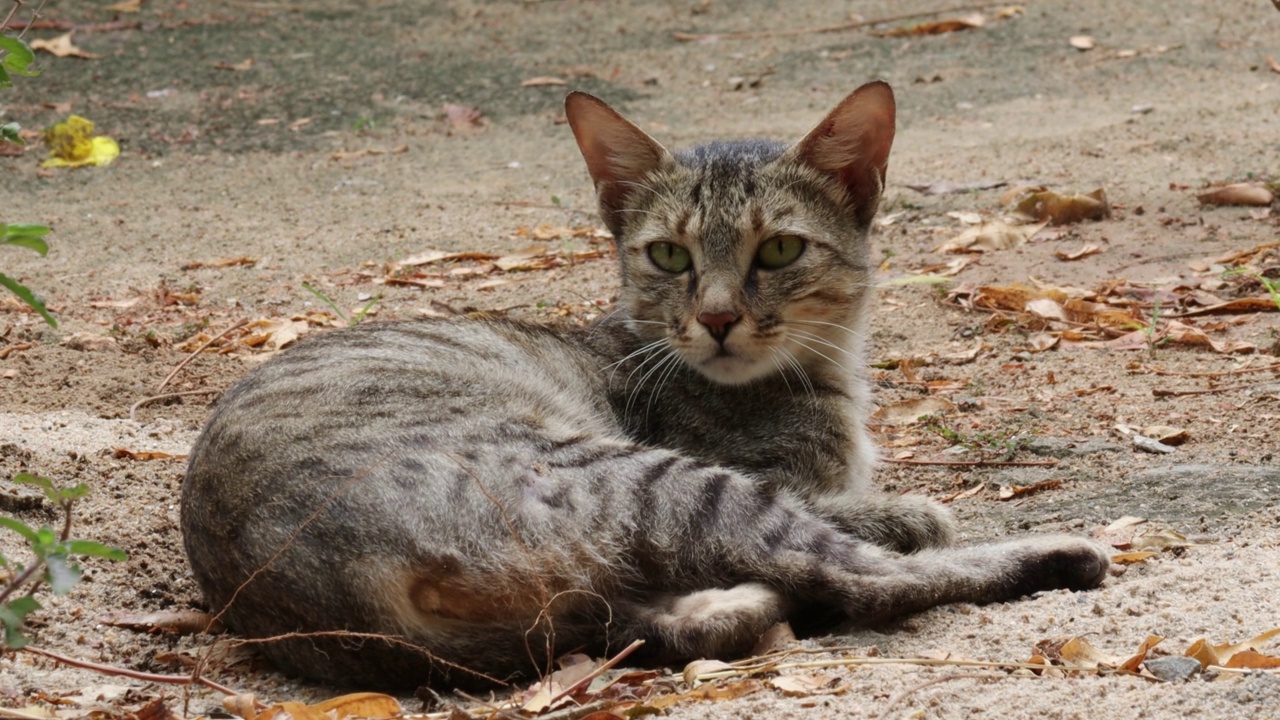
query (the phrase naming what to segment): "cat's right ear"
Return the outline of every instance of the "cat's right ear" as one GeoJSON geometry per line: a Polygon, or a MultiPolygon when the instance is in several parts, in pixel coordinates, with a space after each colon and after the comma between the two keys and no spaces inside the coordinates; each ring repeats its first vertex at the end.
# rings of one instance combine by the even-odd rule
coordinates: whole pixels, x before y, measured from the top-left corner
{"type": "Polygon", "coordinates": [[[567,96],[565,102],[566,116],[595,185],[604,221],[616,238],[621,236],[623,209],[630,194],[644,188],[646,176],[663,165],[670,157],[666,149],[642,130],[593,95],[575,91],[567,96]]]}

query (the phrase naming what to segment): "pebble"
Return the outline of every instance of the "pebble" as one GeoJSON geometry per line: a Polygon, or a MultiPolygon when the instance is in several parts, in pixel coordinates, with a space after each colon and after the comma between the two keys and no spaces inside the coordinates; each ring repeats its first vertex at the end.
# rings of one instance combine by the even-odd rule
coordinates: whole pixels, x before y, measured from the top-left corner
{"type": "Polygon", "coordinates": [[[1147,670],[1161,681],[1170,682],[1190,679],[1201,671],[1200,662],[1194,658],[1182,656],[1168,656],[1146,660],[1144,664],[1147,670]]]}

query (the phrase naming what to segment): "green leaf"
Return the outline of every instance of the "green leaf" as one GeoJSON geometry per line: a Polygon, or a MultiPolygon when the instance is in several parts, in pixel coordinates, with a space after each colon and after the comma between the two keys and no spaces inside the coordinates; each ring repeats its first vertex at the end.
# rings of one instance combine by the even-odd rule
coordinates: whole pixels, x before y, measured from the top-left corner
{"type": "Polygon", "coordinates": [[[7,288],[26,304],[40,314],[49,325],[56,328],[58,323],[49,313],[42,301],[33,294],[28,288],[0,272],[0,286],[7,288]]]}
{"type": "Polygon", "coordinates": [[[57,492],[61,500],[76,500],[81,499],[88,495],[89,491],[88,486],[82,483],[72,487],[57,489],[57,492]]]}
{"type": "Polygon", "coordinates": [[[0,68],[15,75],[26,76],[32,76],[39,75],[38,71],[33,70],[28,67],[35,59],[35,54],[27,44],[19,38],[0,35],[0,50],[6,53],[0,60],[0,68]]]}
{"type": "Polygon", "coordinates": [[[5,646],[10,649],[18,649],[24,646],[28,640],[21,632],[21,628],[24,624],[25,616],[37,610],[41,607],[34,597],[28,595],[0,605],[0,624],[3,624],[5,632],[5,646]]]}
{"type": "Polygon", "coordinates": [[[0,244],[10,244],[30,248],[44,257],[48,250],[47,244],[43,238],[51,230],[47,226],[32,224],[9,224],[0,226],[0,244]]]}
{"type": "Polygon", "coordinates": [[[122,561],[127,559],[127,554],[122,550],[93,541],[83,540],[71,540],[66,543],[68,550],[72,554],[104,558],[115,561],[122,561]]]}
{"type": "Polygon", "coordinates": [[[13,85],[12,81],[5,70],[2,64],[0,64],[0,89],[11,88],[13,85]]]}
{"type": "Polygon", "coordinates": [[[38,536],[37,531],[20,521],[9,517],[0,516],[0,527],[5,527],[19,534],[30,543],[34,543],[38,542],[38,536]]]}
{"type": "Polygon", "coordinates": [[[27,144],[20,134],[21,126],[15,122],[11,122],[0,125],[0,139],[20,145],[27,144]]]}
{"type": "Polygon", "coordinates": [[[52,591],[58,595],[66,594],[80,579],[82,575],[82,569],[63,554],[51,554],[46,559],[46,574],[52,591]]]}

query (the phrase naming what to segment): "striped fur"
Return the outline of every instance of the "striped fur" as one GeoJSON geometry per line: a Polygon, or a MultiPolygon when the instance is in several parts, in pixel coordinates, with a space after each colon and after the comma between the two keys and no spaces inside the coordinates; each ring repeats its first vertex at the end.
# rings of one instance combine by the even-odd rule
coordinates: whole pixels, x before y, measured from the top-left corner
{"type": "Polygon", "coordinates": [[[263,649],[281,669],[332,684],[393,687],[490,683],[546,669],[555,656],[577,648],[606,653],[641,638],[649,661],[740,655],[772,624],[788,618],[812,629],[838,620],[873,623],[947,602],[991,602],[1052,588],[1098,585],[1108,564],[1105,551],[1082,539],[1043,537],[968,548],[951,547],[954,525],[944,510],[924,499],[875,495],[868,486],[874,454],[863,425],[869,402],[861,361],[870,278],[866,236],[879,196],[893,128],[892,94],[882,83],[856,91],[796,147],[760,142],[717,143],[673,155],[598,100],[576,93],[567,100],[569,118],[601,198],[601,213],[617,237],[623,286],[616,311],[589,328],[569,332],[498,319],[369,324],[311,339],[262,365],[222,397],[190,456],[182,503],[182,525],[190,561],[210,607],[248,638],[270,638],[263,649]],[[765,268],[756,257],[761,244],[784,234],[804,238],[804,251],[785,267],[765,268]],[[677,242],[692,258],[684,272],[661,270],[649,256],[654,242],[677,242]]]}

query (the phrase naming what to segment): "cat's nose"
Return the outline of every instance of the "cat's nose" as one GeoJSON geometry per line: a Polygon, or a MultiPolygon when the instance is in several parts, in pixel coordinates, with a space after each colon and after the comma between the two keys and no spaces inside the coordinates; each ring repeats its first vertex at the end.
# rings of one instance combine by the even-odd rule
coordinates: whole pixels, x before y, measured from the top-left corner
{"type": "Polygon", "coordinates": [[[741,318],[737,313],[729,311],[721,312],[702,312],[697,316],[697,320],[706,327],[710,335],[719,343],[723,343],[730,329],[741,318]]]}

